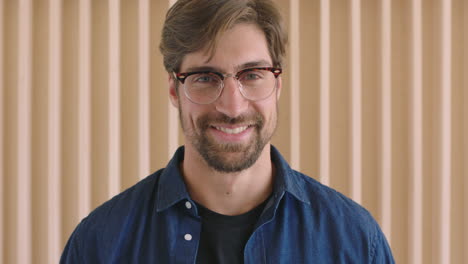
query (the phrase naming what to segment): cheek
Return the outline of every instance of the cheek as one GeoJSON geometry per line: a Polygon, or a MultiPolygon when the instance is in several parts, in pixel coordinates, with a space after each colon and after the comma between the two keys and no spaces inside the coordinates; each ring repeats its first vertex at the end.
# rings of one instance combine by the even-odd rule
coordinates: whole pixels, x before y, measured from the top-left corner
{"type": "Polygon", "coordinates": [[[182,128],[184,132],[188,130],[192,130],[192,125],[191,127],[192,122],[192,118],[190,115],[190,110],[187,106],[186,102],[182,101],[184,100],[183,99],[179,100],[179,117],[181,122],[182,128]]]}
{"type": "Polygon", "coordinates": [[[180,113],[181,117],[181,122],[184,130],[194,131],[198,131],[199,130],[196,124],[197,121],[199,116],[201,116],[201,114],[200,110],[195,107],[190,107],[194,104],[191,105],[191,102],[181,102],[181,104],[179,108],[182,112],[180,113]]]}
{"type": "Polygon", "coordinates": [[[258,103],[257,106],[257,112],[258,112],[263,116],[265,123],[264,125],[266,129],[267,128],[275,127],[277,122],[278,116],[278,104],[275,97],[272,96],[272,97],[267,100],[258,103]]]}

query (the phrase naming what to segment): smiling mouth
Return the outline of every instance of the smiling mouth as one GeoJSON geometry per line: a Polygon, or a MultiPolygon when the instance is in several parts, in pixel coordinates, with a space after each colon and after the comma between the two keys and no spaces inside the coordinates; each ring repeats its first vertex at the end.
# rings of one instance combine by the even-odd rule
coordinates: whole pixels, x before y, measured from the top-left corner
{"type": "Polygon", "coordinates": [[[246,125],[248,126],[243,126],[235,128],[228,128],[224,127],[212,126],[214,128],[220,131],[224,132],[228,134],[239,134],[243,132],[250,127],[252,126],[250,125],[246,125]]]}

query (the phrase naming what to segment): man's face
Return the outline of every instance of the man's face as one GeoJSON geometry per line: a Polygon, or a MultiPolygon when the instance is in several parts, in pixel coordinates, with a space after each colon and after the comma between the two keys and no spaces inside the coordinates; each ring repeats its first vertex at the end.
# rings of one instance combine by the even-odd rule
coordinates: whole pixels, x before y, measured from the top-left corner
{"type": "MultiPolygon", "coordinates": [[[[248,168],[256,162],[265,147],[269,142],[276,128],[278,108],[277,104],[281,87],[281,80],[278,76],[277,88],[275,92],[267,98],[260,101],[250,101],[244,98],[239,89],[237,81],[231,77],[224,79],[224,88],[219,98],[211,104],[203,105],[192,103],[184,94],[183,86],[180,82],[176,91],[176,81],[170,78],[170,95],[172,103],[178,108],[182,126],[186,139],[186,153],[196,150],[209,166],[220,172],[237,172],[248,168]]],[[[205,50],[188,54],[183,59],[180,72],[189,72],[204,69],[210,69],[217,72],[234,74],[243,68],[273,66],[264,34],[257,26],[250,24],[238,24],[223,34],[219,40],[214,55],[211,59],[205,50]]]]}

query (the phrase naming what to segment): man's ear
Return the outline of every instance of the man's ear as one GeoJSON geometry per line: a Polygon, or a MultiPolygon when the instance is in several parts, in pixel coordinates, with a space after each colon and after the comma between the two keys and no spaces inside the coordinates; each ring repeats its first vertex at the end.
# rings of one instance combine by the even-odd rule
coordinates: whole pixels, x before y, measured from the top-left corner
{"type": "Polygon", "coordinates": [[[277,97],[277,101],[279,101],[282,88],[282,80],[281,76],[278,76],[277,83],[277,89],[276,93],[277,97]]]}
{"type": "Polygon", "coordinates": [[[171,102],[174,107],[178,108],[179,104],[179,99],[176,86],[177,86],[177,80],[175,80],[175,76],[174,78],[171,74],[168,74],[169,92],[169,97],[171,102]]]}

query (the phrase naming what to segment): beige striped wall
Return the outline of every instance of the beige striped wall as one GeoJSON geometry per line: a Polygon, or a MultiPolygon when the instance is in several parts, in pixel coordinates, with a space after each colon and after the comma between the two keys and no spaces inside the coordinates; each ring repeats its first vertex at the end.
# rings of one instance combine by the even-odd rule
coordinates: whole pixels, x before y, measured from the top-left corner
{"type": "MultiPolygon", "coordinates": [[[[468,263],[468,155],[468,48],[468,2],[464,0],[277,0],[284,14],[290,31],[289,54],[284,76],[285,84],[280,104],[280,124],[274,142],[294,167],[339,190],[368,208],[380,223],[391,244],[397,263],[468,263]]],[[[178,145],[183,143],[176,110],[168,103],[167,78],[158,49],[160,28],[170,0],[0,0],[0,263],[57,263],[65,242],[80,219],[101,203],[155,170],[164,166],[178,145]]]]}

